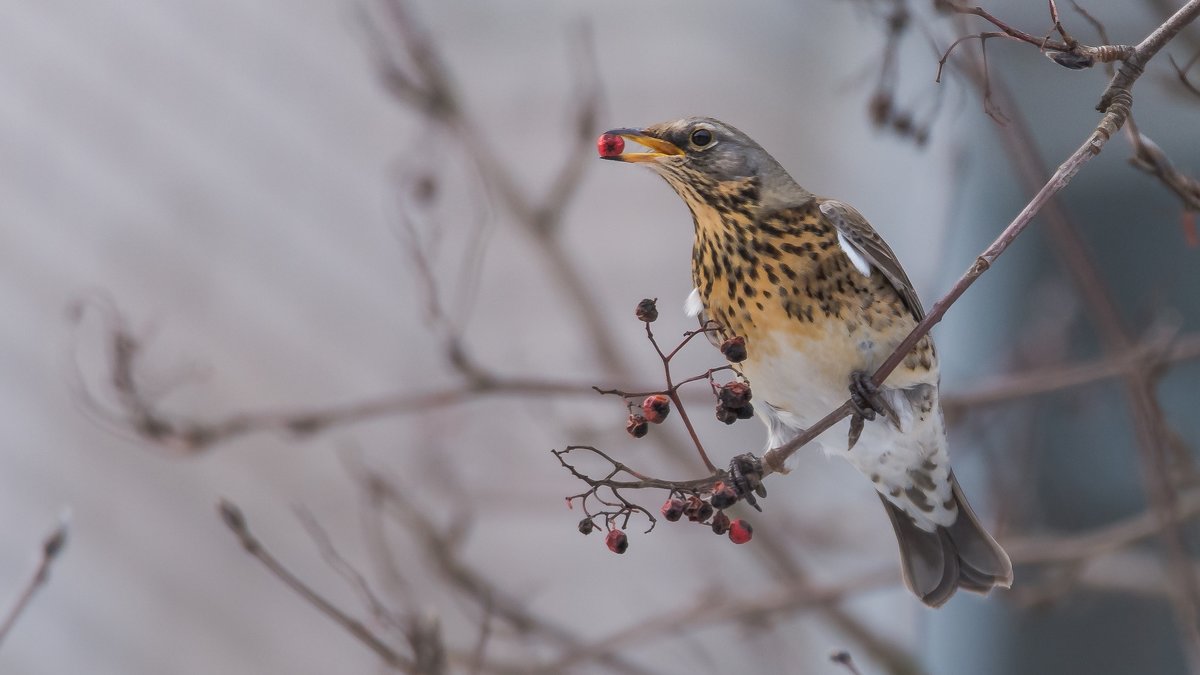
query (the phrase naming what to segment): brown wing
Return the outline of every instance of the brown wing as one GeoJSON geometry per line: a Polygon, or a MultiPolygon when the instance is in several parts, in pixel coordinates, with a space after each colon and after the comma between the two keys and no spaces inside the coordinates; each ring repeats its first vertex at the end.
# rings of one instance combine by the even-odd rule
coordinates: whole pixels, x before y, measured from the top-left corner
{"type": "Polygon", "coordinates": [[[818,202],[822,214],[841,236],[854,250],[846,253],[852,257],[856,254],[866,261],[870,266],[880,271],[896,290],[904,303],[919,322],[924,316],[923,308],[910,280],[892,250],[874,230],[862,214],[849,205],[835,200],[823,199],[818,202]]]}

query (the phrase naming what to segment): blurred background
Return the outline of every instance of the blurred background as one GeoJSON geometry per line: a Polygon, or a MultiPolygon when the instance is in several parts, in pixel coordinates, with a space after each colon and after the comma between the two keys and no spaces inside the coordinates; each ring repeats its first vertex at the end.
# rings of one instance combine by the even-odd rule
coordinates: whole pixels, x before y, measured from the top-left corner
{"type": "MultiPolygon", "coordinates": [[[[628,554],[609,554],[599,533],[581,537],[563,498],[586,490],[549,451],[589,443],[642,471],[671,480],[703,476],[676,417],[636,442],[624,433],[625,406],[587,390],[590,384],[656,389],[662,369],[632,311],[642,297],[659,298],[658,336],[669,345],[694,324],[681,311],[690,287],[691,224],[683,203],[650,173],[594,160],[596,133],[698,114],[722,118],[752,135],[810,190],[856,204],[898,253],[929,307],[1018,211],[1047,173],[1091,133],[1105,73],[1062,69],[1023,43],[988,41],[992,103],[980,98],[978,42],[963,43],[937,85],[937,59],[955,37],[990,29],[917,3],[821,0],[609,2],[473,2],[0,0],[0,388],[0,603],[15,599],[34,569],[41,541],[69,509],[69,542],[44,585],[0,645],[0,673],[386,673],[386,661],[246,554],[216,513],[219,499],[238,504],[256,538],[289,570],[407,659],[441,639],[452,672],[850,672],[828,656],[844,649],[863,673],[1188,672],[1197,620],[1190,526],[1159,528],[1156,513],[1197,511],[1193,450],[1197,437],[1200,253],[1178,197],[1127,163],[1132,145],[1119,137],[1066,189],[1061,218],[1047,212],[936,329],[957,474],[1018,565],[1015,589],[984,598],[962,594],[938,612],[921,607],[900,585],[891,530],[868,486],[848,465],[805,452],[793,474],[774,478],[751,544],[738,547],[695,526],[632,520],[628,554]],[[1079,363],[1080,387],[1055,378],[1079,363]]],[[[1184,87],[1164,57],[1186,63],[1200,48],[1194,26],[1164,51],[1136,87],[1138,124],[1185,171],[1200,167],[1199,99],[1184,87]]],[[[718,465],[765,442],[758,422],[719,425],[701,384],[689,409],[718,465]]],[[[1156,0],[1088,8],[1116,43],[1136,43],[1177,7],[1156,0]]],[[[1036,36],[1052,27],[1044,2],[987,7],[1036,36]]],[[[677,373],[696,374],[722,361],[699,340],[678,359],[677,373]]],[[[1087,18],[1064,6],[1063,22],[1084,43],[1101,44],[1087,18]]],[[[663,493],[630,496],[654,510],[663,493]]]]}

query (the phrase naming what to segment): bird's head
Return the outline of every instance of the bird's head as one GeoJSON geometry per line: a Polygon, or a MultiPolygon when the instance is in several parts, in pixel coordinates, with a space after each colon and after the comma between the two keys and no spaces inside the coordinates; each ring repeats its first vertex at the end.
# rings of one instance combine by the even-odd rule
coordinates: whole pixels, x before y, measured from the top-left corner
{"type": "Polygon", "coordinates": [[[695,214],[708,207],[726,212],[732,205],[731,200],[755,203],[736,205],[755,208],[780,204],[792,204],[811,196],[793,180],[774,158],[748,136],[732,126],[711,118],[691,117],[638,129],[616,129],[605,132],[600,141],[613,136],[645,146],[648,151],[630,152],[602,152],[601,158],[645,165],[664,178],[687,203],[695,214]]]}

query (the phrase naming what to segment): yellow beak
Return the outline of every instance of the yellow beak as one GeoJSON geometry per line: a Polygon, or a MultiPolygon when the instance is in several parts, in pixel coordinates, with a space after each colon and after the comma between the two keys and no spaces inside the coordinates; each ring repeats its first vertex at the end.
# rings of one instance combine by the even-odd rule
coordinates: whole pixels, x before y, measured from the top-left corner
{"type": "Polygon", "coordinates": [[[647,135],[642,130],[630,129],[615,129],[605,132],[606,135],[615,135],[649,148],[651,152],[642,152],[626,153],[602,157],[606,159],[635,163],[654,161],[661,157],[683,155],[683,151],[671,142],[655,137],[647,135]]]}

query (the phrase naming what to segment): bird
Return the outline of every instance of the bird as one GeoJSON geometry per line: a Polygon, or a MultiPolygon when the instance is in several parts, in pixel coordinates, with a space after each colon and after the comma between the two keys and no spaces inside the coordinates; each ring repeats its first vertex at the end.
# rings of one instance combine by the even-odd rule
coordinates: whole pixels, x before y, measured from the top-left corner
{"type": "Polygon", "coordinates": [[[692,212],[695,233],[691,264],[694,289],[686,302],[688,313],[719,324],[723,339],[738,335],[746,341],[746,359],[735,366],[754,391],[756,415],[767,425],[767,449],[786,443],[850,398],[866,422],[856,440],[850,439],[851,422],[844,420],[815,439],[827,454],[843,457],[874,485],[897,537],[903,581],[929,607],[943,606],[959,588],[983,594],[996,587],[1010,588],[1013,578],[1012,562],[971,508],[951,468],[945,424],[939,400],[939,367],[932,338],[926,335],[877,389],[870,377],[925,315],[917,293],[894,253],[858,210],[846,203],[806,191],[764,148],[733,126],[709,117],[691,117],[646,127],[613,129],[601,135],[600,157],[649,167],[669,184],[692,212]],[[644,147],[645,151],[624,152],[626,139],[644,147]]]}

